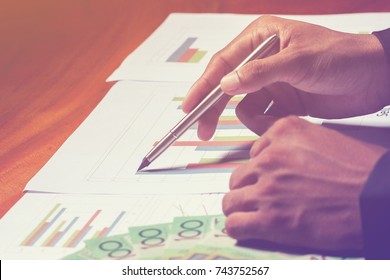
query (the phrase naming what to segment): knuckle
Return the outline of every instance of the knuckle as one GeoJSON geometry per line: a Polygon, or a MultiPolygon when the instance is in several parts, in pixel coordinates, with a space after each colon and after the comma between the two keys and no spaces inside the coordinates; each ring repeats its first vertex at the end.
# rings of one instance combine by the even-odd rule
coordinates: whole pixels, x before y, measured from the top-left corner
{"type": "Polygon", "coordinates": [[[270,132],[274,135],[278,135],[276,136],[283,134],[287,131],[300,125],[300,120],[297,116],[289,115],[291,116],[284,117],[276,121],[272,126],[270,130],[270,132]]]}
{"type": "Polygon", "coordinates": [[[240,229],[239,225],[238,220],[235,216],[228,216],[225,222],[225,229],[227,233],[227,234],[233,238],[239,238],[240,234],[240,229]]]}
{"type": "Polygon", "coordinates": [[[222,49],[214,54],[211,59],[209,64],[211,65],[220,66],[222,65],[225,70],[225,73],[227,73],[233,70],[234,68],[230,63],[227,58],[226,58],[224,49],[222,49]]]}
{"type": "Polygon", "coordinates": [[[223,212],[226,216],[230,214],[231,212],[231,204],[232,206],[231,197],[231,193],[226,193],[228,194],[225,194],[222,200],[222,208],[223,212]]]}

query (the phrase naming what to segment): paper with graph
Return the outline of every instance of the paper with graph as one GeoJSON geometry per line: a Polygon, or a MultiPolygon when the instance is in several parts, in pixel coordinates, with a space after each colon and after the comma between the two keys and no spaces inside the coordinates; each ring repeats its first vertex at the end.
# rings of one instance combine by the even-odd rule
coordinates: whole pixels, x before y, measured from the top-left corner
{"type": "Polygon", "coordinates": [[[1,237],[0,242],[0,259],[57,259],[62,258],[79,250],[85,246],[84,241],[96,238],[102,238],[127,232],[129,227],[143,226],[154,224],[169,223],[176,217],[212,215],[217,215],[222,213],[221,205],[222,195],[217,194],[211,195],[161,195],[157,196],[133,195],[85,195],[27,194],[1,219],[0,226],[1,237]]]}
{"type": "Polygon", "coordinates": [[[233,98],[222,115],[215,136],[209,141],[200,141],[197,136],[196,125],[192,127],[143,172],[136,172],[142,159],[155,143],[163,137],[184,115],[181,109],[181,104],[190,84],[176,83],[147,83],[123,81],[115,85],[91,114],[63,145],[35,177],[28,184],[25,190],[64,193],[103,193],[156,194],[173,193],[178,194],[228,192],[228,181],[232,170],[247,160],[249,148],[257,136],[240,123],[235,114],[235,107],[241,98],[240,96],[233,98]]]}
{"type": "MultiPolygon", "coordinates": [[[[213,54],[223,48],[247,26],[261,15],[214,14],[171,14],[160,26],[143,44],[127,57],[108,79],[108,81],[127,80],[150,81],[193,82],[200,76],[213,54]]],[[[388,28],[390,24],[388,12],[359,14],[319,15],[280,15],[281,17],[303,21],[327,27],[336,30],[352,33],[367,33],[388,28]]]]}

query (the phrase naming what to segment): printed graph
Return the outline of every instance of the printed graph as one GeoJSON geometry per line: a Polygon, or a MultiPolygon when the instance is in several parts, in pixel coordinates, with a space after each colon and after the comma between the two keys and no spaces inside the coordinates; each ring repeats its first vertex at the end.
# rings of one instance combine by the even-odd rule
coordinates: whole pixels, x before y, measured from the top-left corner
{"type": "Polygon", "coordinates": [[[150,150],[184,115],[181,106],[183,98],[191,85],[187,83],[141,83],[123,81],[115,85],[93,113],[62,147],[40,175],[44,172],[50,177],[38,176],[28,186],[29,190],[47,190],[51,192],[96,193],[170,194],[223,192],[228,191],[228,183],[232,171],[247,160],[250,147],[258,136],[246,128],[236,117],[235,109],[240,100],[239,96],[232,98],[220,118],[215,135],[210,141],[200,141],[197,134],[197,125],[193,126],[185,133],[155,161],[141,172],[137,172],[140,162],[150,150]]]}
{"type": "Polygon", "coordinates": [[[111,195],[68,195],[27,193],[2,219],[1,227],[0,252],[0,259],[58,259],[70,254],[84,247],[84,242],[94,238],[111,236],[128,232],[129,227],[143,226],[153,224],[171,222],[174,217],[201,215],[213,215],[222,213],[221,205],[222,195],[199,195],[195,196],[187,195],[111,195]]]}
{"type": "MultiPolygon", "coordinates": [[[[179,140],[173,143],[172,147],[181,147],[191,149],[200,155],[195,157],[200,159],[196,162],[190,162],[181,168],[175,169],[162,169],[161,171],[151,174],[205,174],[230,173],[249,158],[249,150],[252,144],[258,137],[257,135],[243,135],[237,134],[237,131],[247,131],[246,127],[243,125],[235,115],[222,115],[218,123],[217,128],[218,133],[210,141],[188,140],[181,141],[179,140]],[[225,131],[229,134],[220,136],[222,131],[225,131]]],[[[239,95],[230,100],[226,107],[225,114],[231,110],[234,110],[236,106],[242,99],[239,95]]],[[[172,101],[180,104],[184,99],[184,97],[175,97],[172,101]]],[[[198,124],[191,126],[190,130],[197,131],[198,124]]],[[[176,109],[181,110],[181,105],[178,105],[176,109]]]]}
{"type": "Polygon", "coordinates": [[[196,42],[198,38],[196,37],[189,37],[172,53],[166,61],[169,62],[193,63],[197,63],[201,61],[204,56],[206,55],[207,51],[198,49],[199,48],[191,48],[192,45],[196,42]]]}
{"type": "Polygon", "coordinates": [[[198,181],[221,180],[225,181],[229,178],[232,171],[249,158],[249,149],[258,136],[246,128],[235,115],[235,109],[238,103],[242,100],[242,96],[235,96],[228,103],[218,122],[216,133],[210,141],[200,141],[197,135],[197,124],[194,125],[182,136],[157,160],[147,169],[135,174],[130,171],[137,168],[141,159],[163,135],[167,131],[178,121],[183,117],[181,105],[184,98],[182,93],[188,90],[180,90],[180,87],[161,86],[155,88],[150,97],[143,106],[144,110],[141,113],[142,105],[136,120],[132,120],[98,165],[91,174],[89,180],[97,181],[121,181],[152,182],[189,181],[194,179],[198,181]],[[133,146],[133,151],[129,150],[129,145],[137,136],[133,131],[143,131],[144,135],[140,137],[138,144],[133,146]],[[144,123],[147,119],[151,120],[148,124],[144,123]],[[152,117],[149,112],[153,112],[152,117]]]}
{"type": "Polygon", "coordinates": [[[110,225],[97,229],[93,224],[102,214],[102,210],[93,211],[93,213],[88,219],[88,220],[79,226],[77,224],[81,216],[69,217],[64,218],[68,209],[60,204],[56,204],[27,236],[20,245],[23,246],[30,246],[53,247],[57,246],[67,248],[76,248],[80,243],[83,240],[88,236],[94,238],[108,236],[120,221],[126,213],[125,211],[121,211],[114,219],[110,225]]]}

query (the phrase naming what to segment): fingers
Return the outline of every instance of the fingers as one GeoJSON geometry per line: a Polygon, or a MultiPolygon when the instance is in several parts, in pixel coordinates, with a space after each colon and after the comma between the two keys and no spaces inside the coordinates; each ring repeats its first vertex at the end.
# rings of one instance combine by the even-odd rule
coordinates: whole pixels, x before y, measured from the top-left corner
{"type": "MultiPolygon", "coordinates": [[[[203,74],[195,83],[191,88],[182,104],[183,112],[188,113],[192,110],[218,85],[219,85],[222,77],[233,70],[248,54],[252,52],[255,47],[262,42],[269,36],[267,29],[263,29],[259,28],[256,32],[253,32],[252,27],[248,26],[242,33],[223,49],[214,55],[203,74]]],[[[198,134],[201,139],[206,140],[210,138],[214,132],[217,124],[218,118],[227,103],[226,97],[223,101],[221,101],[206,114],[200,119],[198,134]]]]}
{"type": "Polygon", "coordinates": [[[258,212],[237,212],[228,216],[227,220],[226,218],[225,228],[229,236],[238,240],[255,239],[260,239],[264,238],[264,232],[266,232],[266,226],[262,219],[262,215],[258,212]]]}
{"type": "Polygon", "coordinates": [[[254,211],[258,210],[258,196],[256,193],[257,189],[254,185],[246,187],[245,189],[239,189],[233,190],[226,194],[223,199],[222,205],[224,214],[227,216],[233,213],[238,212],[245,212],[254,211]]]}
{"type": "Polygon", "coordinates": [[[230,180],[229,185],[231,190],[238,189],[256,183],[260,175],[256,169],[252,162],[248,162],[239,166],[238,168],[234,170],[230,178],[230,180]]]}
{"type": "MultiPolygon", "coordinates": [[[[240,35],[220,51],[213,56],[202,75],[194,84],[189,91],[182,105],[183,111],[187,113],[191,111],[206,95],[218,85],[220,84],[221,78],[232,71],[253,49],[252,43],[253,39],[253,34],[245,35],[245,30],[242,35],[240,35]]],[[[256,38],[256,41],[262,42],[262,38],[256,38]]]]}
{"type": "Polygon", "coordinates": [[[213,135],[216,129],[218,122],[219,118],[227,104],[230,99],[230,97],[226,95],[219,100],[217,104],[216,104],[206,112],[205,113],[198,122],[198,137],[202,140],[209,140],[213,135]]]}
{"type": "Polygon", "coordinates": [[[285,49],[278,53],[269,57],[252,61],[248,63],[239,69],[223,77],[221,81],[221,88],[226,93],[232,95],[243,93],[249,93],[257,91],[267,86],[276,82],[285,82],[290,83],[294,82],[295,75],[292,73],[296,73],[297,67],[296,63],[294,63],[294,57],[289,50],[285,49]]]}

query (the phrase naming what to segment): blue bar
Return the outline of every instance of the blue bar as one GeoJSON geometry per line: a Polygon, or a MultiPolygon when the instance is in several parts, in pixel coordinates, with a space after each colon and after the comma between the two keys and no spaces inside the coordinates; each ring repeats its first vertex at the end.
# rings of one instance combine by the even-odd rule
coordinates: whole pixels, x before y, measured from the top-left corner
{"type": "Polygon", "coordinates": [[[118,223],[123,216],[124,216],[126,212],[124,211],[123,210],[115,220],[113,223],[108,229],[104,235],[104,236],[108,236],[108,235],[118,223]]]}
{"type": "Polygon", "coordinates": [[[79,218],[80,217],[75,217],[71,222],[57,238],[53,244],[51,245],[54,246],[58,243],[58,242],[71,228],[77,221],[79,218]]]}
{"type": "Polygon", "coordinates": [[[228,151],[246,150],[250,150],[251,146],[197,146],[195,149],[195,151],[225,151],[230,152],[228,151]]]}
{"type": "Polygon", "coordinates": [[[30,246],[33,246],[41,237],[55,222],[62,214],[66,209],[64,208],[62,208],[56,215],[47,225],[43,231],[38,235],[35,238],[31,243],[30,246]]]}
{"type": "Polygon", "coordinates": [[[79,237],[76,241],[73,247],[74,248],[76,248],[78,245],[84,238],[92,228],[92,226],[89,226],[85,232],[80,236],[79,237]]]}

